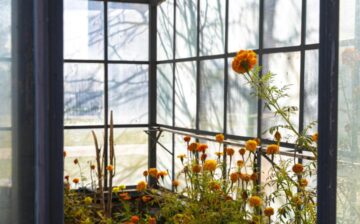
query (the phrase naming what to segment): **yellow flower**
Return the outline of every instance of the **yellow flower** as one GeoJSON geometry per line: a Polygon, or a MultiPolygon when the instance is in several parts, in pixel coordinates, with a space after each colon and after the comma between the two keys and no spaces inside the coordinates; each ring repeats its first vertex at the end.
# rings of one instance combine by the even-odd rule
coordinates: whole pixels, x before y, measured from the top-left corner
{"type": "Polygon", "coordinates": [[[251,152],[255,152],[258,144],[257,141],[253,140],[248,140],[247,142],[246,140],[245,147],[246,149],[251,152]]]}
{"type": "Polygon", "coordinates": [[[186,159],[186,155],[184,154],[180,154],[176,157],[179,158],[181,161],[182,163],[185,157],[186,159]]]}
{"type": "Polygon", "coordinates": [[[255,52],[251,50],[240,50],[234,58],[232,64],[232,68],[236,73],[243,74],[251,70],[256,65],[257,61],[257,56],[255,52]]]}
{"type": "Polygon", "coordinates": [[[233,183],[238,181],[239,177],[238,173],[235,172],[230,174],[230,179],[232,182],[233,183]]]}
{"type": "Polygon", "coordinates": [[[312,140],[315,142],[319,141],[318,140],[318,133],[316,133],[312,135],[312,140]]]}
{"type": "Polygon", "coordinates": [[[139,181],[141,182],[138,182],[136,189],[138,191],[142,191],[146,189],[147,185],[148,184],[144,181],[139,181]]]}
{"type": "Polygon", "coordinates": [[[153,177],[157,177],[158,171],[156,168],[150,168],[148,171],[149,175],[153,177]]]}
{"type": "Polygon", "coordinates": [[[233,156],[235,151],[234,150],[233,148],[226,148],[226,154],[231,157],[233,156]]]}
{"type": "Polygon", "coordinates": [[[251,196],[249,200],[249,203],[251,207],[257,207],[261,205],[262,203],[262,201],[260,197],[256,196],[251,196]]]}
{"type": "Polygon", "coordinates": [[[266,150],[266,154],[271,155],[279,153],[279,146],[275,144],[271,144],[270,146],[269,144],[266,150]]]}
{"type": "Polygon", "coordinates": [[[224,140],[224,135],[222,134],[218,134],[215,136],[215,140],[220,143],[222,143],[224,140]]]}
{"type": "Polygon", "coordinates": [[[308,184],[308,183],[307,179],[301,178],[299,181],[299,185],[302,187],[306,187],[308,184]]]}
{"type": "Polygon", "coordinates": [[[92,203],[93,199],[90,197],[85,197],[84,199],[84,203],[88,205],[92,203]]]}
{"type": "Polygon", "coordinates": [[[191,139],[191,137],[189,136],[184,136],[184,138],[183,138],[185,142],[189,142],[191,139]]]}
{"type": "Polygon", "coordinates": [[[118,193],[120,190],[120,188],[118,187],[114,187],[112,191],[115,193],[118,193]]]}
{"type": "Polygon", "coordinates": [[[223,154],[223,152],[215,152],[215,156],[216,154],[219,159],[223,154]]]}
{"type": "Polygon", "coordinates": [[[209,183],[209,187],[213,190],[216,191],[221,189],[221,185],[217,182],[213,181],[209,183]]]}
{"type": "Polygon", "coordinates": [[[217,161],[215,160],[206,160],[204,164],[204,170],[207,170],[212,172],[213,170],[214,172],[217,166],[217,161]]]}
{"type": "Polygon", "coordinates": [[[119,186],[120,191],[121,190],[125,190],[126,189],[126,185],[122,184],[119,186]]]}
{"type": "Polygon", "coordinates": [[[297,174],[299,174],[303,172],[304,170],[304,168],[302,164],[298,163],[296,164],[292,167],[293,172],[297,174]]]}
{"type": "Polygon", "coordinates": [[[271,207],[266,207],[264,210],[264,212],[265,216],[271,217],[270,216],[274,215],[274,209],[271,207]]]}
{"type": "Polygon", "coordinates": [[[158,174],[158,176],[162,178],[162,179],[169,174],[168,173],[167,171],[159,171],[158,174]]]}
{"type": "Polygon", "coordinates": [[[114,170],[114,166],[113,165],[109,165],[105,168],[109,171],[112,172],[114,170]]]}

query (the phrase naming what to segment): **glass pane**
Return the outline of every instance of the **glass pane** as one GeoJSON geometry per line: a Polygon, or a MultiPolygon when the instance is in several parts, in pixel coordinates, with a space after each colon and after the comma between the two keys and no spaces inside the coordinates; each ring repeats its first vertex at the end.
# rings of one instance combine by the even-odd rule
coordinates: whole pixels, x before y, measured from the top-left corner
{"type": "Polygon", "coordinates": [[[319,30],[320,26],[319,22],[320,16],[320,1],[318,0],[307,0],[306,2],[307,6],[306,8],[307,12],[306,23],[306,44],[312,44],[319,43],[319,30]]]}
{"type": "MultiPolygon", "coordinates": [[[[284,86],[284,85],[288,85],[288,89],[286,92],[288,96],[279,100],[279,105],[282,107],[288,106],[286,107],[293,106],[299,108],[300,90],[300,52],[295,52],[291,53],[278,53],[274,54],[264,55],[264,72],[270,71],[275,75],[273,84],[280,88],[284,86]]],[[[262,115],[262,133],[266,131],[270,128],[276,125],[282,125],[286,124],[284,120],[278,116],[274,118],[274,113],[270,111],[266,108],[263,108],[262,115]]],[[[287,142],[293,142],[295,139],[291,132],[286,129],[280,129],[283,139],[282,141],[287,142]]],[[[293,114],[291,114],[289,120],[294,124],[296,128],[298,127],[299,117],[299,112],[297,111],[293,114]]],[[[267,132],[262,136],[267,139],[273,139],[273,136],[267,132]]]]}
{"type": "MultiPolygon", "coordinates": [[[[92,129],[78,129],[74,130],[64,129],[64,149],[67,155],[64,159],[64,176],[69,175],[70,183],[72,188],[79,187],[86,187],[92,189],[96,188],[96,179],[95,174],[90,172],[90,168],[91,164],[96,165],[96,155],[93,136],[92,135],[92,129]],[[77,186],[72,183],[73,178],[79,178],[80,182],[77,186]],[[73,163],[76,158],[78,160],[78,164],[73,163]]],[[[100,147],[103,149],[104,142],[103,141],[104,129],[94,129],[100,147]]]]}
{"type": "MultiPolygon", "coordinates": [[[[185,141],[184,143],[183,137],[185,136],[179,135],[175,135],[175,139],[174,143],[175,149],[174,147],[175,171],[175,175],[176,179],[180,182],[180,184],[178,188],[178,191],[180,191],[186,187],[186,185],[185,176],[183,172],[184,166],[181,161],[180,158],[177,157],[180,155],[188,155],[187,145],[185,141]]],[[[194,139],[192,139],[191,142],[194,142],[194,139]]]]}
{"type": "Polygon", "coordinates": [[[9,62],[1,62],[0,60],[0,97],[1,101],[0,114],[0,127],[10,127],[11,125],[11,63],[9,62]]]}
{"type": "Polygon", "coordinates": [[[208,60],[200,62],[200,108],[199,115],[200,129],[208,131],[219,132],[223,132],[224,110],[224,59],[217,59],[215,60],[208,60]]]}
{"type": "Polygon", "coordinates": [[[0,58],[6,57],[10,57],[11,53],[11,1],[9,0],[0,0],[0,9],[1,14],[0,25],[0,58]]]}
{"type": "Polygon", "coordinates": [[[196,108],[196,62],[183,62],[176,64],[175,81],[175,126],[179,127],[190,128],[195,128],[196,108]]]}
{"type": "Polygon", "coordinates": [[[176,57],[179,58],[193,57],[196,56],[197,36],[197,0],[178,0],[176,3],[176,57]]]}
{"type": "Polygon", "coordinates": [[[79,125],[102,124],[104,121],[104,104],[103,100],[104,96],[104,70],[102,64],[69,63],[65,63],[64,68],[64,121],[65,125],[79,125]]]}
{"type": "Polygon", "coordinates": [[[174,24],[174,2],[173,0],[169,0],[162,3],[161,4],[158,8],[157,25],[157,59],[160,60],[168,60],[173,58],[174,24]]]}
{"type": "Polygon", "coordinates": [[[259,0],[241,0],[243,1],[235,0],[229,0],[229,32],[228,39],[229,43],[228,50],[230,52],[236,52],[242,49],[253,49],[258,48],[259,39],[259,0]]]}
{"type": "Polygon", "coordinates": [[[220,0],[201,0],[200,3],[200,55],[213,55],[220,54],[224,53],[225,45],[225,13],[226,1],[220,0]]]}
{"type": "Polygon", "coordinates": [[[104,59],[104,7],[102,2],[78,0],[64,0],[64,59],[104,59]]]}
{"type": "Polygon", "coordinates": [[[173,124],[173,118],[172,120],[173,114],[173,64],[158,64],[157,69],[157,123],[162,124],[168,125],[172,126],[173,124]]]}
{"type": "MultiPolygon", "coordinates": [[[[11,156],[12,152],[11,153],[12,146],[11,131],[0,130],[0,171],[1,169],[0,176],[0,188],[5,187],[11,187],[11,178],[12,180],[11,174],[12,166],[11,164],[12,160],[11,156]]],[[[0,197],[0,202],[1,200],[1,195],[0,197]]],[[[1,215],[0,217],[0,222],[1,220],[1,215]]]]}
{"type": "Polygon", "coordinates": [[[116,158],[116,171],[114,181],[113,180],[114,185],[118,185],[122,184],[129,185],[136,185],[140,181],[144,179],[143,175],[143,171],[148,169],[148,135],[143,131],[146,129],[138,128],[129,128],[125,129],[115,129],[114,132],[115,152],[116,158]]]}
{"type": "Polygon", "coordinates": [[[296,0],[265,0],[264,3],[264,18],[265,16],[264,25],[264,47],[268,48],[277,47],[282,47],[289,46],[300,45],[301,23],[301,13],[302,1],[296,0]]]}
{"type": "Polygon", "coordinates": [[[148,120],[148,65],[138,65],[116,64],[110,64],[108,77],[109,83],[109,110],[114,111],[114,124],[146,124],[148,120]]]}
{"type": "Polygon", "coordinates": [[[360,149],[359,145],[360,135],[360,124],[359,120],[360,110],[360,42],[360,16],[360,2],[353,0],[340,0],[340,38],[339,61],[338,99],[338,152],[337,175],[337,223],[341,223],[348,224],[356,222],[360,217],[360,203],[359,196],[360,192],[359,188],[360,184],[359,167],[360,158],[359,155],[360,149]]]}
{"type": "Polygon", "coordinates": [[[108,41],[108,56],[110,60],[117,60],[144,61],[148,60],[149,51],[148,41],[149,43],[149,6],[146,4],[120,3],[110,2],[108,5],[108,30],[109,34],[108,41]]]}
{"type": "MultiPolygon", "coordinates": [[[[310,51],[306,51],[305,56],[305,77],[304,88],[305,86],[304,95],[304,127],[314,121],[318,121],[318,73],[319,55],[318,50],[312,50],[310,51]]],[[[317,131],[317,125],[312,129],[310,129],[313,133],[309,132],[309,134],[312,134],[317,131]]]]}
{"type": "Polygon", "coordinates": [[[229,58],[229,63],[228,91],[227,114],[227,132],[233,135],[255,137],[257,134],[257,108],[258,103],[257,98],[251,95],[252,90],[246,81],[244,77],[234,72],[231,68],[231,64],[232,58],[229,58]]]}
{"type": "Polygon", "coordinates": [[[168,152],[172,152],[173,142],[173,135],[170,133],[165,133],[167,132],[163,133],[159,139],[159,142],[167,149],[165,149],[159,145],[157,145],[157,168],[160,170],[168,170],[169,176],[165,178],[164,177],[164,182],[161,182],[161,185],[167,187],[165,188],[171,189],[172,185],[172,162],[173,158],[171,154],[168,152]]]}

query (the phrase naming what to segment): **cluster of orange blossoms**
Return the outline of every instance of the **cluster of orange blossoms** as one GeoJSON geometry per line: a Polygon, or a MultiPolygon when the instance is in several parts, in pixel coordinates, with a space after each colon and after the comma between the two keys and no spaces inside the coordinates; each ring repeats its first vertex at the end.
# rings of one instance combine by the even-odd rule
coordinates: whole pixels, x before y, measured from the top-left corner
{"type": "Polygon", "coordinates": [[[236,72],[240,74],[243,74],[248,72],[252,69],[253,69],[257,62],[257,56],[255,52],[251,50],[240,50],[234,58],[232,64],[232,69],[236,72]]]}

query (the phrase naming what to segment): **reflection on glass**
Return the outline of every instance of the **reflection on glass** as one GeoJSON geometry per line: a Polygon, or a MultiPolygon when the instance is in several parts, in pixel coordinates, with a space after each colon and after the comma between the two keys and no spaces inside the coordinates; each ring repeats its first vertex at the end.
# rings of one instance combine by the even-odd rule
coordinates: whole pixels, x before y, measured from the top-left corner
{"type": "Polygon", "coordinates": [[[148,44],[149,22],[149,6],[146,4],[120,3],[110,2],[108,5],[108,30],[109,34],[108,47],[108,56],[110,60],[117,60],[144,61],[148,60],[149,48],[148,44]]]}
{"type": "MultiPolygon", "coordinates": [[[[172,143],[173,135],[170,133],[165,133],[167,132],[163,133],[159,139],[159,142],[167,149],[165,149],[159,145],[157,147],[157,168],[160,170],[168,170],[169,176],[168,176],[164,178],[164,182],[161,182],[161,185],[167,187],[165,188],[171,189],[172,185],[171,181],[172,179],[172,155],[168,152],[172,152],[173,141],[172,143]]],[[[174,159],[178,159],[176,157],[176,155],[174,159]]]]}
{"type": "MultiPolygon", "coordinates": [[[[288,84],[288,88],[286,92],[288,96],[279,100],[278,104],[282,107],[288,106],[286,107],[293,106],[299,108],[300,88],[300,52],[294,52],[292,53],[278,53],[274,54],[264,55],[264,72],[270,71],[275,74],[274,80],[273,84],[280,88],[288,84]]],[[[274,126],[287,124],[279,116],[275,117],[273,112],[269,111],[267,108],[263,108],[262,117],[262,133],[274,126]]],[[[291,132],[286,129],[280,129],[284,142],[292,142],[295,140],[294,136],[291,132]]],[[[290,115],[289,119],[297,128],[299,122],[299,110],[290,115]]],[[[273,136],[267,132],[262,136],[267,139],[273,139],[273,136]]]]}
{"type": "Polygon", "coordinates": [[[104,94],[104,83],[103,79],[104,73],[103,64],[67,63],[64,66],[64,121],[65,125],[78,125],[101,124],[103,123],[104,109],[104,104],[103,100],[104,94]]]}
{"type": "Polygon", "coordinates": [[[257,98],[251,95],[252,91],[250,87],[243,76],[236,73],[231,69],[231,65],[232,59],[229,59],[229,66],[228,91],[227,114],[227,132],[233,135],[254,137],[258,134],[256,133],[257,127],[257,98]]]}
{"type": "Polygon", "coordinates": [[[126,129],[114,129],[115,154],[116,156],[116,170],[115,177],[113,181],[114,186],[122,184],[129,185],[136,185],[139,181],[144,179],[143,175],[143,171],[148,169],[148,136],[142,128],[128,128],[126,129]]]}
{"type": "Polygon", "coordinates": [[[158,64],[157,69],[157,123],[161,124],[170,125],[170,126],[174,123],[172,122],[173,112],[173,68],[172,64],[158,64]]]}
{"type": "Polygon", "coordinates": [[[1,14],[0,25],[0,58],[10,57],[11,51],[11,1],[9,0],[0,0],[0,10],[1,14]]]}
{"type": "Polygon", "coordinates": [[[338,158],[337,169],[337,223],[341,223],[348,224],[357,222],[360,218],[360,201],[358,196],[360,192],[360,175],[359,177],[360,151],[359,143],[360,137],[360,124],[359,120],[360,110],[360,35],[359,31],[360,29],[360,2],[355,0],[340,0],[340,30],[339,69],[338,92],[338,158]]]}
{"type": "Polygon", "coordinates": [[[157,60],[168,60],[173,58],[173,47],[174,25],[174,1],[172,0],[168,0],[162,3],[161,3],[159,7],[158,6],[157,25],[157,60]]]}
{"type": "Polygon", "coordinates": [[[208,131],[223,132],[224,108],[224,59],[217,59],[215,60],[208,60],[200,62],[200,104],[199,115],[200,129],[208,131]]]}
{"type": "Polygon", "coordinates": [[[0,62],[0,97],[1,101],[0,114],[0,127],[10,127],[11,125],[11,63],[9,62],[1,62],[1,59],[0,62]]]}
{"type": "MultiPolygon", "coordinates": [[[[304,84],[304,113],[303,111],[304,119],[304,127],[314,121],[318,121],[318,71],[319,57],[318,50],[313,50],[309,51],[306,51],[305,56],[305,68],[304,79],[305,77],[304,84]]],[[[313,132],[317,132],[317,125],[310,130],[313,132]]]]}
{"type": "Polygon", "coordinates": [[[319,26],[320,14],[320,1],[318,0],[307,0],[306,3],[307,4],[306,11],[307,12],[306,19],[306,44],[312,44],[319,43],[319,32],[320,24],[319,26]]]}
{"type": "Polygon", "coordinates": [[[229,0],[229,32],[228,39],[229,43],[228,50],[230,52],[236,52],[242,49],[253,49],[258,48],[259,28],[259,0],[229,0]]]}
{"type": "Polygon", "coordinates": [[[225,43],[225,5],[226,1],[220,0],[201,0],[200,3],[200,55],[213,55],[220,54],[224,53],[225,43]]]}
{"type": "Polygon", "coordinates": [[[109,112],[111,109],[114,113],[114,124],[146,124],[148,120],[148,66],[146,65],[111,64],[109,67],[108,81],[109,85],[109,112]]]}
{"type": "Polygon", "coordinates": [[[104,55],[104,8],[102,2],[90,1],[84,1],[64,0],[64,59],[103,59],[104,55]]]}
{"type": "MultiPolygon", "coordinates": [[[[90,173],[90,164],[96,164],[96,155],[93,137],[91,132],[94,130],[90,129],[83,129],[69,130],[65,129],[64,132],[64,149],[67,155],[64,158],[64,176],[69,175],[70,181],[72,188],[79,187],[86,187],[91,189],[95,188],[97,182],[94,173],[90,173]],[[80,182],[78,186],[72,183],[72,178],[80,178],[80,182]],[[79,163],[75,165],[74,160],[78,159],[79,163]],[[94,182],[92,183],[92,177],[94,182]]],[[[94,131],[96,134],[98,141],[99,145],[103,150],[103,141],[104,129],[95,129],[94,131]]]]}
{"type": "Polygon", "coordinates": [[[302,1],[296,0],[265,0],[264,3],[264,14],[265,18],[264,23],[264,46],[268,48],[275,47],[281,47],[298,45],[300,44],[301,22],[301,13],[302,1]]]}
{"type": "Polygon", "coordinates": [[[197,36],[197,0],[178,0],[176,3],[176,57],[179,58],[193,57],[196,56],[197,36]]]}
{"type": "Polygon", "coordinates": [[[196,104],[196,62],[182,62],[176,64],[175,81],[175,126],[179,127],[190,128],[195,128],[196,104]]]}

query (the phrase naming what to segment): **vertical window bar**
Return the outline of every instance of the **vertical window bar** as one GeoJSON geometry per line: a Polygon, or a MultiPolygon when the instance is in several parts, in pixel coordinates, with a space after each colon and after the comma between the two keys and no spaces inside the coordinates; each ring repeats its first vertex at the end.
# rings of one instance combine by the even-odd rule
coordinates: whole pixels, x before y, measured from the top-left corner
{"type": "MultiPolygon", "coordinates": [[[[108,0],[104,0],[104,114],[104,148],[105,160],[104,162],[106,167],[108,163],[108,126],[109,128],[108,121],[108,112],[109,114],[108,107],[108,0]]],[[[108,184],[107,173],[108,173],[106,169],[104,169],[104,188],[107,189],[108,184]]]]}

